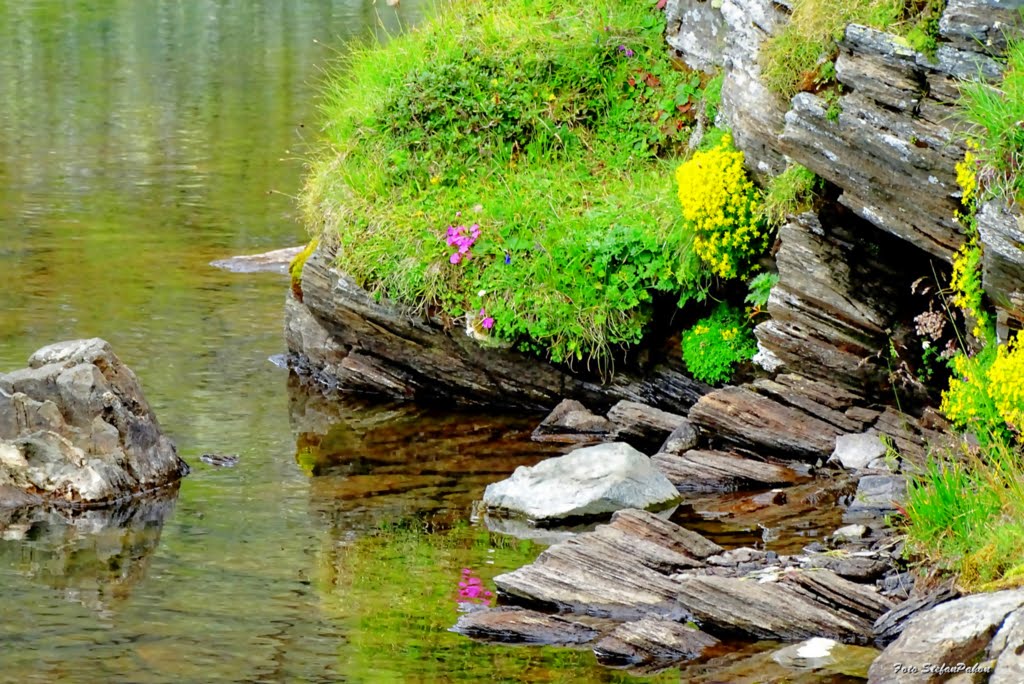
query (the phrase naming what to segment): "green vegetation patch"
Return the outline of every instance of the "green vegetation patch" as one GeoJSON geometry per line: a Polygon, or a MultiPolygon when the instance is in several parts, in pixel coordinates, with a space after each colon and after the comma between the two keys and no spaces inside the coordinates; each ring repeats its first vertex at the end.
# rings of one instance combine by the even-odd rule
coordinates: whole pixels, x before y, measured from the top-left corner
{"type": "Polygon", "coordinates": [[[743,311],[722,302],[711,315],[699,321],[684,333],[682,340],[682,355],[689,371],[696,379],[713,384],[726,381],[731,378],[736,368],[740,363],[750,360],[757,351],[757,345],[743,311]]]}
{"type": "Polygon", "coordinates": [[[1009,43],[1002,83],[990,84],[979,80],[964,83],[961,87],[960,110],[969,127],[969,149],[964,162],[957,166],[958,178],[964,193],[964,205],[997,197],[1018,202],[1024,201],[1024,183],[1020,171],[1024,162],[1024,128],[1019,124],[1024,118],[1024,40],[1013,40],[1009,43]]]}
{"type": "Polygon", "coordinates": [[[912,48],[931,55],[937,47],[938,21],[945,6],[945,0],[793,0],[791,21],[762,46],[760,60],[765,83],[770,89],[788,99],[798,92],[820,90],[834,83],[835,75],[834,60],[837,54],[837,42],[842,39],[847,25],[855,23],[897,33],[905,38],[912,48]]]}
{"type": "Polygon", "coordinates": [[[706,84],[703,77],[679,68],[669,57],[663,42],[664,19],[652,0],[453,0],[423,26],[385,45],[356,50],[326,82],[325,139],[311,166],[302,198],[305,216],[338,244],[338,265],[366,288],[401,305],[418,308],[483,340],[531,351],[560,362],[587,359],[608,360],[616,347],[639,342],[654,313],[656,297],[676,304],[704,296],[707,274],[691,248],[693,231],[680,214],[672,182],[672,160],[683,148],[706,84]]]}

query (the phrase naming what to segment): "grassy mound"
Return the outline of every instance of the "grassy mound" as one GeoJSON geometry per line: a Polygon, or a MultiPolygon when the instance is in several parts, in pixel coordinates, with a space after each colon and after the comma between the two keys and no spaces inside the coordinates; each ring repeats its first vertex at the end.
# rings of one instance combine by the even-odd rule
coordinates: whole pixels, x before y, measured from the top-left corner
{"type": "Polygon", "coordinates": [[[606,361],[617,347],[639,342],[654,313],[656,299],[677,303],[704,296],[707,277],[692,249],[693,231],[681,216],[672,175],[703,93],[703,77],[679,68],[669,57],[663,41],[664,19],[652,0],[452,0],[423,26],[386,44],[356,50],[327,81],[323,110],[326,123],[321,149],[312,162],[301,200],[308,222],[338,249],[338,265],[366,288],[401,305],[422,309],[485,340],[538,353],[558,362],[587,359],[606,361]]]}

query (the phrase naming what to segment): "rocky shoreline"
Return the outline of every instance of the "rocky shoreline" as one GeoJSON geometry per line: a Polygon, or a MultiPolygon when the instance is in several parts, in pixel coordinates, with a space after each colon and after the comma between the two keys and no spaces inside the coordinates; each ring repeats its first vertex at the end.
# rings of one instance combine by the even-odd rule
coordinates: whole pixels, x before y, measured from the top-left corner
{"type": "MultiPolygon", "coordinates": [[[[766,179],[796,162],[827,180],[825,199],[814,211],[789,217],[772,252],[779,279],[767,303],[767,318],[756,327],[758,371],[745,383],[714,389],[689,379],[678,361],[652,347],[610,380],[484,345],[428,312],[404,312],[358,288],[338,267],[339,256],[323,241],[306,263],[299,296],[288,295],[286,331],[290,367],[310,385],[329,394],[368,393],[408,400],[554,410],[538,427],[534,438],[573,447],[623,441],[642,451],[684,498],[706,492],[744,492],[736,505],[769,534],[775,508],[841,506],[843,522],[830,536],[785,554],[744,547],[724,550],[693,531],[638,510],[619,511],[608,524],[558,542],[531,565],[498,578],[499,593],[515,608],[469,613],[455,629],[469,636],[501,641],[588,644],[607,662],[638,664],[712,658],[720,639],[828,640],[888,647],[871,668],[870,681],[943,681],[948,672],[921,672],[925,663],[982,667],[986,675],[960,670],[958,681],[1018,681],[1024,657],[1008,644],[1021,644],[1022,592],[1002,592],[959,599],[952,588],[916,586],[902,559],[902,544],[886,532],[883,517],[901,504],[908,476],[924,464],[928,450],[955,442],[949,426],[934,408],[936,393],[920,380],[918,317],[935,305],[921,291],[948,280],[954,252],[966,239],[955,217],[962,202],[954,168],[966,151],[953,114],[960,78],[998,78],[1005,40],[997,26],[1017,23],[1018,3],[952,0],[945,5],[934,55],[918,54],[896,35],[863,26],[847,26],[836,63],[836,102],[807,91],[785,103],[764,86],[757,57],[762,43],[788,22],[789,4],[762,0],[669,0],[664,6],[669,25],[668,43],[691,68],[724,73],[719,124],[729,128],[753,175],[766,179]],[[583,617],[615,621],[611,628],[578,621],[583,617]]],[[[1017,217],[1004,206],[985,205],[978,214],[985,289],[1000,314],[1001,332],[1023,321],[1024,259],[1017,217]]],[[[788,658],[807,659],[821,644],[800,645],[788,658]]]]}

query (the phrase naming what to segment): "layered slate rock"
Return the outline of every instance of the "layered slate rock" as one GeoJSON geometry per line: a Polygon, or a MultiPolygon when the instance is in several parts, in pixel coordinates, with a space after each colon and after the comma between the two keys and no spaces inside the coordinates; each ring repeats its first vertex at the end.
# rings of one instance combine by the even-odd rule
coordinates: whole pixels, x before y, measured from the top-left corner
{"type": "Polygon", "coordinates": [[[619,372],[613,382],[602,384],[601,378],[587,379],[561,368],[505,348],[481,343],[448,320],[419,311],[409,311],[375,298],[334,267],[335,253],[322,242],[303,267],[301,302],[291,295],[287,297],[285,333],[290,367],[324,390],[387,396],[407,400],[443,400],[459,404],[495,405],[532,409],[551,408],[564,398],[574,398],[589,406],[604,409],[622,399],[657,405],[667,410],[684,412],[709,388],[685,375],[680,361],[653,365],[635,373],[619,372]]]}
{"type": "Polygon", "coordinates": [[[614,439],[626,442],[647,453],[653,452],[677,429],[687,422],[684,416],[655,408],[638,402],[628,401],[619,401],[608,411],[607,417],[615,426],[613,434],[614,439]]]}
{"type": "Polygon", "coordinates": [[[559,403],[534,431],[532,437],[535,441],[573,444],[603,441],[615,430],[614,424],[606,418],[596,415],[578,401],[567,399],[559,403]]]}
{"type": "MultiPolygon", "coordinates": [[[[982,247],[983,283],[986,292],[1004,315],[1024,323],[1024,224],[1024,218],[1016,211],[1012,211],[1002,203],[990,202],[983,205],[978,213],[977,224],[982,247]]],[[[1001,331],[1004,338],[1005,332],[1001,331]]]]}
{"type": "Polygon", "coordinates": [[[805,212],[779,230],[779,248],[776,259],[780,281],[772,288],[767,307],[771,318],[754,329],[765,365],[770,371],[796,373],[858,394],[891,391],[887,368],[877,351],[887,344],[887,333],[903,315],[900,304],[908,298],[912,280],[920,275],[909,269],[907,264],[919,264],[930,272],[926,258],[910,252],[907,246],[849,215],[835,214],[823,218],[805,212]]]}
{"type": "Polygon", "coordinates": [[[704,559],[723,551],[720,547],[699,535],[645,512],[632,510],[617,512],[610,523],[551,547],[543,552],[533,564],[494,578],[500,596],[513,603],[542,606],[564,612],[622,619],[638,619],[651,614],[670,618],[682,618],[684,612],[676,597],[679,585],[669,576],[686,569],[702,566],[704,559]]]}
{"type": "Polygon", "coordinates": [[[693,449],[681,454],[659,453],[652,456],[652,464],[665,475],[681,491],[729,491],[779,485],[787,486],[807,479],[795,470],[782,464],[748,458],[732,452],[693,449]]]}
{"type": "Polygon", "coordinates": [[[564,456],[548,459],[532,467],[520,466],[509,478],[487,486],[482,500],[489,509],[546,523],[558,520],[606,515],[622,509],[664,507],[678,499],[678,493],[670,481],[652,465],[649,458],[629,445],[619,441],[578,449],[564,456]]]}
{"type": "Polygon", "coordinates": [[[597,639],[598,631],[578,622],[517,607],[502,607],[498,608],[476,610],[460,616],[454,627],[449,630],[468,637],[492,643],[547,645],[560,645],[564,646],[585,644],[597,639]]]}
{"type": "Polygon", "coordinates": [[[761,567],[759,579],[738,576],[744,563],[736,563],[731,569],[721,563],[732,563],[722,549],[699,535],[645,512],[625,511],[617,514],[611,523],[547,549],[533,564],[494,578],[500,594],[506,601],[524,605],[540,605],[550,610],[626,620],[642,618],[679,621],[695,620],[703,631],[715,636],[794,640],[823,636],[850,643],[868,642],[873,636],[872,624],[894,605],[872,587],[850,582],[829,571],[761,567]]]}
{"type": "Polygon", "coordinates": [[[1024,672],[1024,589],[973,595],[944,603],[914,617],[906,626],[898,639],[888,646],[870,668],[869,682],[893,684],[947,681],[967,664],[981,663],[989,667],[988,683],[1020,682],[1019,676],[1024,672]],[[933,671],[923,671],[924,664],[932,665],[933,671]],[[912,667],[897,668],[897,663],[912,667]]]}
{"type": "Polygon", "coordinates": [[[948,262],[963,240],[961,229],[953,218],[960,205],[954,166],[964,156],[963,136],[957,133],[951,105],[958,99],[957,79],[978,77],[997,78],[1000,72],[997,62],[979,53],[942,44],[933,60],[913,50],[896,36],[863,26],[849,25],[836,64],[837,80],[849,91],[840,97],[838,121],[830,120],[829,107],[821,97],[806,92],[794,96],[778,146],[786,155],[844,190],[839,201],[869,222],[948,262]]]}
{"type": "Polygon", "coordinates": [[[699,630],[676,621],[653,618],[646,618],[641,620],[620,625],[595,645],[594,652],[599,662],[606,666],[617,667],[647,668],[663,666],[680,661],[697,659],[708,649],[718,644],[719,640],[699,630]]]}
{"type": "Polygon", "coordinates": [[[179,458],[172,442],[163,434],[134,373],[122,363],[105,341],[96,338],[58,343],[38,350],[29,360],[28,368],[0,375],[0,495],[11,505],[46,503],[92,506],[112,503],[175,482],[188,472],[188,466],[179,458]]]}
{"type": "Polygon", "coordinates": [[[1020,10],[1023,3],[1018,0],[948,0],[946,7],[940,19],[939,26],[941,37],[956,47],[965,50],[982,51],[994,55],[999,55],[1005,52],[1007,35],[1013,35],[1013,30],[1019,30],[1021,22],[1020,10]]]}
{"type": "Polygon", "coordinates": [[[871,639],[873,621],[892,607],[892,603],[872,589],[843,579],[827,570],[787,571],[778,579],[771,581],[756,581],[742,578],[694,575],[681,578],[678,600],[703,629],[712,633],[762,639],[799,640],[822,636],[848,643],[866,643],[871,639]]]}
{"type": "Polygon", "coordinates": [[[768,0],[722,0],[719,10],[728,28],[723,63],[727,67],[722,88],[722,121],[732,132],[735,143],[744,153],[748,167],[758,176],[765,177],[779,173],[787,167],[787,161],[777,145],[778,134],[783,130],[786,103],[763,84],[758,59],[761,44],[785,23],[786,17],[782,4],[768,0]]]}

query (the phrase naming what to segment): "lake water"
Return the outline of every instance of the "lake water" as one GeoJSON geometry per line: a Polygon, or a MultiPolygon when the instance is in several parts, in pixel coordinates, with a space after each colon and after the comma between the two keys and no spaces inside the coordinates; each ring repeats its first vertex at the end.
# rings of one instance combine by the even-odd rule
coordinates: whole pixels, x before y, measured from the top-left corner
{"type": "MultiPolygon", "coordinates": [[[[398,9],[366,0],[0,0],[0,370],[22,367],[32,350],[56,340],[101,335],[137,373],[162,424],[194,469],[174,498],[72,520],[48,513],[1,518],[0,682],[620,682],[630,676],[598,667],[589,651],[487,647],[446,632],[457,616],[456,585],[465,566],[487,583],[495,574],[533,560],[540,548],[503,537],[469,523],[471,503],[487,483],[551,453],[527,439],[535,419],[427,412],[410,408],[345,406],[297,394],[267,357],[282,352],[283,276],[230,274],[207,265],[215,259],[305,242],[291,199],[300,183],[305,142],[316,135],[315,91],[323,69],[351,40],[385,39],[420,19],[422,3],[405,0],[398,9]],[[199,461],[203,452],[239,453],[238,467],[218,470],[199,461]]],[[[681,681],[672,671],[644,681],[681,681]]]]}

